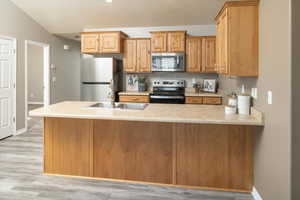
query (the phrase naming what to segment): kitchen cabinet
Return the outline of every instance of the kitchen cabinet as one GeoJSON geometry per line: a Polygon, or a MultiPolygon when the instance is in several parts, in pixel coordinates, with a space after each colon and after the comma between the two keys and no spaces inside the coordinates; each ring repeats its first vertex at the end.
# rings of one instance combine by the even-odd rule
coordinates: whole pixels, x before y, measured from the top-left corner
{"type": "Polygon", "coordinates": [[[151,72],[151,55],[150,57],[151,44],[150,39],[126,39],[124,43],[124,55],[123,59],[124,63],[124,70],[125,72],[136,73],[144,73],[151,72]]]}
{"type": "Polygon", "coordinates": [[[216,43],[217,47],[216,56],[218,72],[220,74],[235,76],[258,76],[258,8],[257,1],[233,1],[229,2],[226,2],[216,18],[217,28],[217,41],[216,43]]]}
{"type": "Polygon", "coordinates": [[[216,71],[216,37],[214,36],[207,36],[209,37],[204,37],[202,40],[202,72],[211,73],[215,73],[216,71]]]}
{"type": "Polygon", "coordinates": [[[119,31],[112,31],[110,32],[102,32],[82,33],[81,36],[81,49],[82,53],[93,54],[100,54],[119,53],[123,53],[123,42],[124,40],[127,36],[123,33],[119,31]]]}
{"type": "Polygon", "coordinates": [[[186,41],[186,71],[189,72],[202,72],[202,37],[188,37],[186,41]]]}
{"type": "Polygon", "coordinates": [[[150,99],[149,101],[149,96],[133,96],[129,95],[131,96],[127,95],[129,96],[125,95],[120,95],[119,100],[120,102],[124,102],[139,103],[149,103],[150,99]]]}
{"type": "Polygon", "coordinates": [[[185,45],[186,31],[169,31],[165,32],[151,32],[151,51],[156,53],[171,52],[185,52],[185,45]]]}
{"type": "Polygon", "coordinates": [[[222,103],[222,97],[208,97],[202,96],[204,97],[200,96],[199,97],[197,96],[191,96],[189,97],[190,96],[186,97],[186,101],[185,99],[186,104],[197,104],[214,105],[221,105],[222,103]]]}
{"type": "Polygon", "coordinates": [[[186,70],[187,72],[204,73],[215,73],[216,71],[216,37],[214,36],[208,36],[204,37],[188,37],[186,41],[186,70]]]}
{"type": "Polygon", "coordinates": [[[95,53],[99,52],[99,34],[82,34],[81,37],[81,52],[86,53],[95,53]]]}

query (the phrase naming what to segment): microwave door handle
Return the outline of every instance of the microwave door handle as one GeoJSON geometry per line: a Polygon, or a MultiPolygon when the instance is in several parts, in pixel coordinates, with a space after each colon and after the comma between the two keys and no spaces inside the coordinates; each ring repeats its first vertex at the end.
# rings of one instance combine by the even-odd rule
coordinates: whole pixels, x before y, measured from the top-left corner
{"type": "Polygon", "coordinates": [[[179,60],[179,56],[177,56],[177,65],[179,68],[180,61],[179,60]]]}

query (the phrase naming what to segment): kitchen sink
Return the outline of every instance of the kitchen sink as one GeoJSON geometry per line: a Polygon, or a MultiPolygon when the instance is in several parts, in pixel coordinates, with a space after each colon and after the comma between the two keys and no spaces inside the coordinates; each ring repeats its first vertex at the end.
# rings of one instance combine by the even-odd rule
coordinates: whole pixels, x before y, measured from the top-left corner
{"type": "Polygon", "coordinates": [[[101,103],[97,103],[90,106],[88,107],[91,108],[104,108],[113,109],[130,110],[144,110],[148,105],[149,104],[139,103],[113,103],[107,102],[103,102],[101,103]]]}

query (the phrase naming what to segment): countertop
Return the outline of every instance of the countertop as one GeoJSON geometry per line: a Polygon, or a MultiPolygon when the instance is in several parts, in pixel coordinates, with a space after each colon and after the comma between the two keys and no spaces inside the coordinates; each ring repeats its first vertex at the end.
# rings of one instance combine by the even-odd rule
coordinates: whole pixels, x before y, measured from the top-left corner
{"type": "Polygon", "coordinates": [[[219,124],[242,125],[247,125],[262,126],[264,125],[262,113],[252,108],[252,113],[250,116],[236,115],[225,115],[224,110],[224,106],[208,105],[173,104],[149,104],[145,110],[123,110],[103,108],[87,108],[92,105],[98,102],[72,102],[68,101],[44,107],[29,112],[30,117],[49,117],[72,118],[97,119],[117,120],[136,121],[162,122],[185,123],[208,124],[219,124]]]}

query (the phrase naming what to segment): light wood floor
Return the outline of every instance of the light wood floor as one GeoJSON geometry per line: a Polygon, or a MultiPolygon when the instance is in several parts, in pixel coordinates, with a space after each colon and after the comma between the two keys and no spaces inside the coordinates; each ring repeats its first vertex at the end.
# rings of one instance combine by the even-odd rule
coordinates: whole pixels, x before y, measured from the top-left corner
{"type": "Polygon", "coordinates": [[[42,130],[41,122],[31,122],[32,127],[30,128],[29,132],[21,135],[8,138],[4,140],[0,141],[0,199],[3,200],[253,200],[250,195],[222,192],[205,191],[167,187],[154,186],[148,185],[123,183],[106,181],[84,179],[47,176],[42,174],[42,130]]]}

